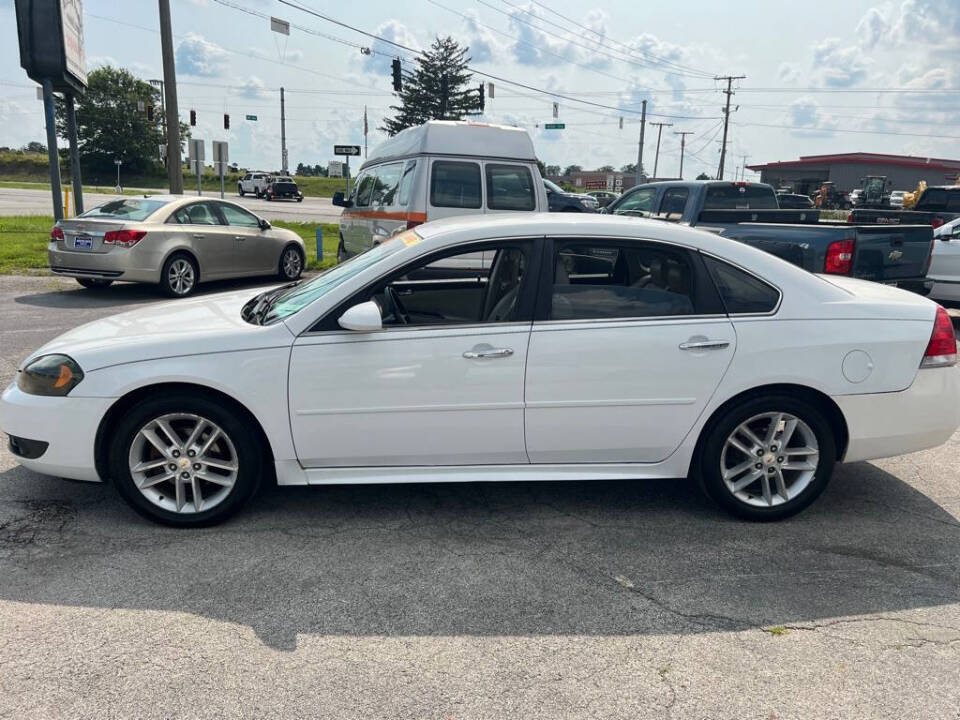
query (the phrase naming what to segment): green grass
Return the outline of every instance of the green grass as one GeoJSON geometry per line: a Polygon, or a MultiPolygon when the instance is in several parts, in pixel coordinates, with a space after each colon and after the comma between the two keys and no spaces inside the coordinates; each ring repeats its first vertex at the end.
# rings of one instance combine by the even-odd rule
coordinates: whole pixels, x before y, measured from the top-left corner
{"type": "MultiPolygon", "coordinates": [[[[0,188],[27,189],[50,191],[50,184],[46,182],[0,180],[0,188]]],[[[92,193],[113,194],[115,190],[114,186],[109,187],[105,186],[93,186],[83,185],[84,193],[92,193]]],[[[136,190],[124,189],[122,194],[127,195],[139,195],[143,193],[136,190]]],[[[72,184],[70,185],[71,193],[72,196],[72,184]]],[[[64,184],[62,188],[68,186],[64,184]]],[[[72,197],[71,198],[71,208],[72,206],[72,197]]]]}
{"type": "MultiPolygon", "coordinates": [[[[0,218],[0,274],[15,274],[34,273],[48,270],[47,248],[50,230],[54,223],[52,216],[13,216],[0,218]]],[[[329,223],[317,223],[277,221],[272,225],[292,230],[303,238],[307,253],[307,270],[319,270],[335,265],[338,240],[338,225],[329,223]],[[317,228],[322,228],[323,238],[323,261],[317,260],[315,233],[317,228]]]]}
{"type": "Polygon", "coordinates": [[[777,636],[781,636],[789,634],[789,629],[780,625],[762,628],[763,631],[771,635],[777,636]]]}

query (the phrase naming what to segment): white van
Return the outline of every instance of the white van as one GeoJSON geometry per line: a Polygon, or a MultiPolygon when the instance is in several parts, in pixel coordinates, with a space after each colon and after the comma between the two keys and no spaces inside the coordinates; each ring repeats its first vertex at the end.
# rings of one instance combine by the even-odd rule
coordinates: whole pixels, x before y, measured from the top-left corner
{"type": "Polygon", "coordinates": [[[536,161],[532,139],[524,129],[506,126],[460,121],[430,121],[422,125],[406,129],[375,148],[360,169],[349,197],[336,192],[332,204],[345,208],[341,215],[338,260],[353,256],[404,230],[427,221],[453,216],[507,212],[544,212],[548,210],[547,198],[536,161]]]}

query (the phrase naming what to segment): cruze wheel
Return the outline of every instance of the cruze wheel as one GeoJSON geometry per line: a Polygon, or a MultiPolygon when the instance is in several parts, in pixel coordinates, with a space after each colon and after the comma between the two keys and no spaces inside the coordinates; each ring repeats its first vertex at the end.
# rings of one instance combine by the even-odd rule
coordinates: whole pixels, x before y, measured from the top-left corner
{"type": "Polygon", "coordinates": [[[290,281],[295,280],[300,277],[304,266],[303,257],[300,250],[295,245],[290,245],[284,249],[280,259],[279,268],[280,278],[290,281]]]}
{"type": "Polygon", "coordinates": [[[195,263],[189,256],[182,254],[172,256],[166,262],[162,270],[160,285],[164,293],[171,297],[184,297],[192,293],[196,286],[198,278],[198,271],[195,263]]]}
{"type": "Polygon", "coordinates": [[[832,429],[821,411],[807,402],[787,396],[752,399],[732,407],[714,424],[704,445],[700,460],[701,479],[708,494],[723,507],[737,516],[754,520],[774,520],[788,517],[804,509],[823,492],[832,474],[836,453],[832,429]]]}
{"type": "Polygon", "coordinates": [[[262,452],[257,435],[230,410],[206,398],[174,394],[147,400],[125,415],[114,430],[114,442],[110,449],[111,476],[124,499],[141,514],[157,522],[177,526],[201,526],[219,523],[234,513],[256,490],[262,470],[262,452]]]}

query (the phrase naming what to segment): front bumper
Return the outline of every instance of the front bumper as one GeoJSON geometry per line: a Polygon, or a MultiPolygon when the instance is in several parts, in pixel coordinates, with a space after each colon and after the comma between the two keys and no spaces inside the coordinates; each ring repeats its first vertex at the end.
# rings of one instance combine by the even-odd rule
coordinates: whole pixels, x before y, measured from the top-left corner
{"type": "Polygon", "coordinates": [[[899,392],[837,396],[833,397],[846,419],[849,435],[849,442],[843,462],[851,462],[888,457],[914,452],[938,446],[947,441],[960,425],[960,367],[920,369],[913,383],[907,390],[899,392]]]}
{"type": "Polygon", "coordinates": [[[39,473],[86,481],[101,481],[95,466],[94,452],[96,432],[113,399],[106,398],[32,396],[23,392],[12,382],[0,397],[0,430],[13,437],[48,443],[46,450],[38,457],[32,459],[18,454],[13,455],[20,464],[39,473]]]}

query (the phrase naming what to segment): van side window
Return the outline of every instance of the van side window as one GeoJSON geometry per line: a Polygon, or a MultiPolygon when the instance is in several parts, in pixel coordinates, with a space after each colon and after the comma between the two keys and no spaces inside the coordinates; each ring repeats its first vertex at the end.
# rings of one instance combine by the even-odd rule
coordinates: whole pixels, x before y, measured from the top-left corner
{"type": "Polygon", "coordinates": [[[536,208],[536,200],[532,178],[529,168],[521,165],[487,164],[485,168],[487,191],[487,208],[494,210],[531,211],[536,208]]]}
{"type": "Polygon", "coordinates": [[[357,197],[356,206],[361,207],[366,207],[370,205],[371,198],[374,186],[375,176],[373,172],[366,172],[357,179],[357,197]]]}
{"type": "Polygon", "coordinates": [[[438,161],[433,163],[431,180],[430,201],[434,207],[445,207],[479,209],[481,205],[481,177],[479,164],[471,162],[438,161]]]}
{"type": "Polygon", "coordinates": [[[407,207],[410,201],[417,162],[416,160],[411,160],[406,163],[399,185],[399,196],[398,205],[401,207],[407,207]]]}
{"type": "Polygon", "coordinates": [[[402,163],[392,163],[375,168],[375,179],[373,187],[371,204],[377,206],[391,206],[395,204],[396,196],[402,169],[402,163]]]}

